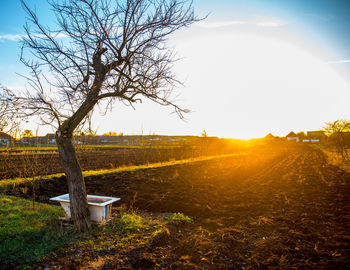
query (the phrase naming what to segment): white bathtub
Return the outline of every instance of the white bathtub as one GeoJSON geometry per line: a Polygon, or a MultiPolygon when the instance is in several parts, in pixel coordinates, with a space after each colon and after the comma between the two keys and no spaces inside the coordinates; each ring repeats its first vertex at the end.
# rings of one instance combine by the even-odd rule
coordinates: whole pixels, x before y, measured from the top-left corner
{"type": "MultiPolygon", "coordinates": [[[[119,198],[102,196],[92,195],[87,195],[88,203],[90,214],[90,219],[93,221],[97,222],[101,222],[109,219],[111,215],[112,203],[117,201],[121,199],[119,198]]],[[[60,202],[61,205],[65,211],[68,217],[71,217],[70,208],[70,204],[69,195],[68,193],[56,197],[50,198],[50,200],[60,202]]]]}

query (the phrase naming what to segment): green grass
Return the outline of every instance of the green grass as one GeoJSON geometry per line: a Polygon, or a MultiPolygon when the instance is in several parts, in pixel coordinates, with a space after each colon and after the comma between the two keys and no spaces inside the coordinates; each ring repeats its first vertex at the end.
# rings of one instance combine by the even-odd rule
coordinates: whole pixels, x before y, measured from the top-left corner
{"type": "Polygon", "coordinates": [[[171,149],[178,148],[181,146],[175,145],[77,145],[74,147],[78,150],[83,149],[81,150],[88,149],[108,148],[115,149],[113,148],[120,149],[163,149],[171,149]]]}
{"type": "Polygon", "coordinates": [[[103,254],[110,251],[127,254],[131,250],[150,246],[155,243],[165,243],[170,236],[170,232],[167,226],[168,223],[181,222],[189,223],[192,219],[180,213],[176,213],[164,218],[141,213],[129,212],[123,212],[103,226],[95,226],[86,234],[80,234],[76,233],[72,230],[64,230],[57,225],[57,217],[64,215],[62,208],[45,204],[36,203],[36,208],[32,210],[32,202],[27,200],[11,196],[0,195],[0,268],[12,269],[17,268],[31,268],[40,265],[40,261],[46,265],[51,266],[61,263],[65,253],[74,259],[78,260],[90,261],[97,254],[103,254]],[[51,253],[61,254],[59,257],[50,257],[55,255],[51,253]],[[71,253],[71,250],[79,250],[79,253],[71,253]],[[56,252],[61,247],[63,252],[56,252]]]}
{"type": "MultiPolygon", "coordinates": [[[[181,146],[177,145],[75,145],[75,149],[78,151],[90,149],[143,149],[171,149],[178,148],[181,146]]],[[[27,152],[34,151],[57,151],[57,146],[17,146],[15,147],[0,147],[0,152],[24,152],[29,151],[27,152]]]]}
{"type": "MultiPolygon", "coordinates": [[[[166,217],[154,215],[150,215],[146,213],[123,212],[114,218],[104,226],[96,227],[87,238],[75,242],[70,248],[77,250],[81,250],[81,253],[85,261],[91,262],[88,264],[90,268],[98,267],[99,265],[96,261],[96,254],[124,254],[127,256],[133,250],[139,250],[144,247],[149,248],[154,244],[164,246],[171,237],[170,231],[167,226],[168,224],[179,223],[185,223],[187,224],[193,220],[180,213],[169,215],[170,220],[166,217]]],[[[103,261],[103,255],[98,258],[103,261]]],[[[77,255],[77,259],[79,260],[81,256],[77,255]]]]}
{"type": "Polygon", "coordinates": [[[127,232],[145,230],[149,230],[150,226],[149,222],[146,222],[146,220],[140,216],[134,213],[130,214],[126,213],[122,214],[116,226],[115,227],[118,231],[123,232],[127,232]]]}
{"type": "Polygon", "coordinates": [[[118,248],[124,249],[134,245],[145,245],[151,241],[162,233],[167,232],[166,228],[158,222],[134,213],[123,213],[104,226],[94,226],[88,234],[80,234],[76,233],[72,230],[65,230],[60,227],[57,220],[59,216],[64,216],[64,212],[61,207],[38,203],[35,204],[35,209],[33,209],[31,201],[11,196],[0,195],[0,269],[3,267],[7,269],[18,268],[30,268],[45,257],[48,258],[51,252],[63,247],[67,244],[71,247],[77,247],[94,251],[111,250],[118,248]]]}
{"type": "Polygon", "coordinates": [[[7,268],[15,267],[19,265],[23,267],[30,264],[47,255],[55,249],[67,243],[72,240],[73,232],[65,232],[60,229],[57,223],[57,218],[64,215],[64,210],[60,207],[37,203],[35,205],[35,209],[32,208],[32,202],[27,200],[11,196],[0,195],[0,263],[7,268]]]}
{"type": "Polygon", "coordinates": [[[171,214],[165,217],[165,219],[169,221],[169,222],[176,223],[191,223],[192,221],[192,219],[190,217],[186,216],[182,213],[174,213],[172,214],[171,214]]]}
{"type": "Polygon", "coordinates": [[[0,147],[0,152],[12,152],[33,151],[56,151],[57,149],[57,147],[55,146],[50,146],[46,147],[42,146],[21,146],[17,147],[0,147]]]}
{"type": "Polygon", "coordinates": [[[134,248],[138,248],[143,246],[148,245],[161,236],[170,234],[163,221],[161,218],[155,219],[150,218],[142,214],[124,212],[118,217],[113,219],[104,226],[95,228],[91,233],[90,236],[75,243],[73,248],[83,250],[87,253],[95,252],[102,253],[113,250],[116,251],[126,250],[134,248]]]}
{"type": "MultiPolygon", "coordinates": [[[[117,168],[111,169],[91,170],[87,171],[83,171],[83,175],[84,177],[100,175],[104,175],[122,172],[141,170],[144,169],[157,168],[184,164],[196,162],[220,158],[229,157],[236,155],[242,155],[242,153],[237,154],[229,154],[210,156],[199,157],[187,159],[166,161],[167,162],[161,162],[148,164],[129,166],[122,166],[117,168]]],[[[25,178],[21,178],[17,177],[19,178],[5,179],[0,180],[0,191],[9,188],[22,184],[31,182],[34,179],[31,177],[25,178]]],[[[45,179],[49,179],[47,180],[58,178],[64,175],[63,173],[56,173],[58,174],[44,175],[35,177],[35,181],[45,179]]]]}
{"type": "MultiPolygon", "coordinates": [[[[0,180],[0,191],[5,189],[9,187],[14,187],[18,185],[28,183],[33,181],[33,177],[21,178],[23,177],[16,177],[18,178],[4,179],[0,180]]],[[[34,181],[36,181],[44,179],[51,179],[58,178],[64,175],[64,173],[58,173],[56,174],[46,175],[40,176],[36,176],[34,181]]]]}

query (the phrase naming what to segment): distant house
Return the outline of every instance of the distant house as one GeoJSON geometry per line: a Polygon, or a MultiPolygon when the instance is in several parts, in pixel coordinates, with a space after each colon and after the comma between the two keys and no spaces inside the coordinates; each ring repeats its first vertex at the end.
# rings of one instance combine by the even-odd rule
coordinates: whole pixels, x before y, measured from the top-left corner
{"type": "Polygon", "coordinates": [[[40,136],[26,137],[21,138],[18,142],[20,145],[26,146],[30,146],[39,145],[44,146],[55,145],[56,142],[55,135],[54,133],[49,133],[44,136],[40,136]]]}
{"type": "Polygon", "coordinates": [[[0,146],[8,146],[15,141],[13,137],[3,132],[0,132],[0,146]]]}
{"type": "Polygon", "coordinates": [[[122,141],[122,136],[113,136],[107,135],[103,135],[101,136],[97,136],[99,140],[99,144],[120,144],[122,141]]]}
{"type": "Polygon", "coordinates": [[[101,143],[100,138],[100,136],[86,135],[82,134],[84,135],[77,135],[73,137],[73,143],[79,145],[97,145],[101,143]]]}
{"type": "Polygon", "coordinates": [[[101,135],[103,136],[99,136],[99,140],[100,144],[106,144],[111,142],[113,140],[110,140],[114,137],[106,135],[101,135]]]}
{"type": "Polygon", "coordinates": [[[270,133],[264,137],[266,138],[264,139],[269,140],[274,140],[275,139],[275,135],[274,137],[272,133],[270,133]]]}
{"type": "Polygon", "coordinates": [[[307,138],[309,141],[309,142],[313,143],[317,143],[321,142],[326,139],[328,138],[324,131],[320,131],[320,130],[318,131],[308,131],[307,134],[307,138]]]}
{"type": "Polygon", "coordinates": [[[37,141],[37,137],[25,137],[21,138],[18,142],[22,145],[27,146],[33,146],[37,141]]]}
{"type": "Polygon", "coordinates": [[[54,133],[48,133],[44,138],[43,144],[47,143],[45,144],[49,145],[54,145],[56,142],[56,138],[54,133]]]}
{"type": "Polygon", "coordinates": [[[286,137],[287,141],[292,141],[299,142],[300,140],[300,139],[293,131],[289,133],[286,137]]]}

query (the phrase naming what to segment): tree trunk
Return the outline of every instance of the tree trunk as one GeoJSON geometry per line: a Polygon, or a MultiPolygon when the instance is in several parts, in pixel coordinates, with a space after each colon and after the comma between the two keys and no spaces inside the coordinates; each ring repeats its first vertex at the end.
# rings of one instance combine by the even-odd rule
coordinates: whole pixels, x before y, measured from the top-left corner
{"type": "Polygon", "coordinates": [[[71,216],[74,223],[75,228],[79,231],[87,231],[90,226],[90,214],[89,214],[87,198],[85,184],[81,168],[77,159],[75,149],[72,143],[72,134],[68,134],[63,132],[59,130],[56,133],[56,143],[57,143],[60,161],[64,169],[68,184],[69,195],[70,201],[70,206],[71,216]]]}

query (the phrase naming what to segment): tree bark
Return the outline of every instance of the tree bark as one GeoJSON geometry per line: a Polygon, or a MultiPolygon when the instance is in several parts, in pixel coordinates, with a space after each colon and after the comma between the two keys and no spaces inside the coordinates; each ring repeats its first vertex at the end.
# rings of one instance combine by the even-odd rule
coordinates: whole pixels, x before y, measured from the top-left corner
{"type": "Polygon", "coordinates": [[[83,177],[81,168],[77,159],[76,154],[74,147],[72,143],[72,134],[68,134],[59,130],[56,133],[56,143],[57,143],[60,161],[64,169],[68,184],[69,195],[70,201],[70,206],[71,216],[74,223],[75,228],[79,231],[87,231],[90,227],[90,215],[88,207],[87,197],[84,179],[83,177]]]}

